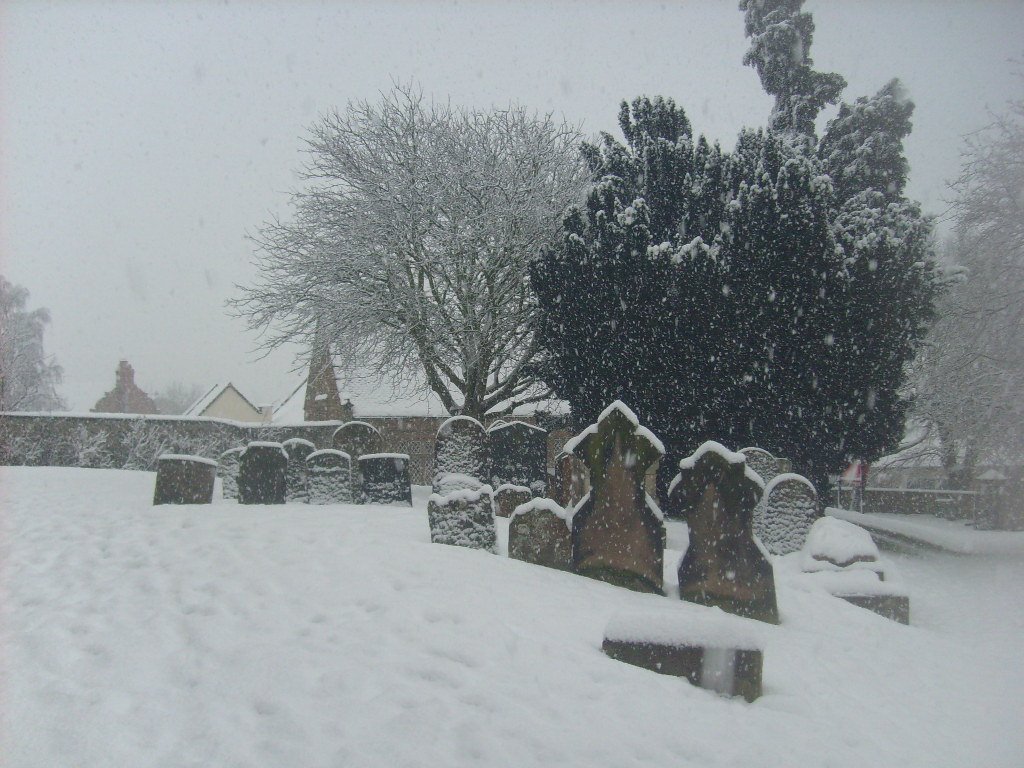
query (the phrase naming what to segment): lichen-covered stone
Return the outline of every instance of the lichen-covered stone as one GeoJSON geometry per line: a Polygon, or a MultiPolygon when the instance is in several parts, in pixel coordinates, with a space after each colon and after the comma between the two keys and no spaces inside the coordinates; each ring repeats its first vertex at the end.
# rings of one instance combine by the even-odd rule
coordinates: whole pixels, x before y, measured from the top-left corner
{"type": "Polygon", "coordinates": [[[286,477],[286,502],[308,503],[307,468],[306,461],[307,457],[316,450],[315,446],[311,441],[300,438],[293,438],[282,442],[289,459],[286,477]]]}
{"type": "Polygon", "coordinates": [[[518,507],[530,501],[534,496],[530,488],[523,486],[507,484],[498,487],[494,493],[495,516],[509,518],[518,507]]]}
{"type": "Polygon", "coordinates": [[[490,484],[495,488],[504,485],[516,485],[529,487],[534,495],[540,496],[545,493],[547,478],[546,470],[547,454],[547,432],[542,428],[519,421],[495,423],[487,432],[490,467],[490,484]]]}
{"type": "Polygon", "coordinates": [[[757,473],[765,484],[771,481],[774,477],[780,473],[778,461],[774,455],[769,452],[757,447],[748,447],[738,451],[746,457],[747,465],[750,469],[757,473]]]}
{"type": "Polygon", "coordinates": [[[155,484],[153,504],[212,504],[215,477],[218,465],[216,461],[196,456],[165,454],[159,457],[155,484]]]}
{"type": "Polygon", "coordinates": [[[363,504],[399,504],[411,506],[412,500],[409,470],[409,456],[405,454],[368,454],[360,457],[358,462],[362,479],[363,504]]]}
{"type": "Polygon", "coordinates": [[[794,474],[780,474],[767,483],[761,500],[754,511],[753,532],[771,554],[782,555],[799,551],[804,545],[811,527],[819,516],[817,495],[812,483],[804,477],[794,474]]]}
{"type": "Polygon", "coordinates": [[[222,480],[222,499],[238,499],[238,478],[241,454],[245,451],[245,447],[236,447],[223,452],[218,459],[217,476],[222,480]]]}
{"type": "Polygon", "coordinates": [[[538,498],[527,501],[515,509],[510,518],[508,545],[509,558],[566,571],[571,570],[571,533],[566,520],[566,511],[555,502],[545,498],[538,498]]]}
{"type": "Polygon", "coordinates": [[[445,476],[452,475],[470,480],[460,483],[463,489],[470,490],[473,483],[478,483],[480,487],[488,482],[489,459],[487,433],[480,422],[468,416],[454,416],[445,421],[438,430],[435,442],[435,460],[432,486],[435,493],[450,493],[460,488],[453,487],[454,483],[445,476]]]}
{"type": "Polygon", "coordinates": [[[311,453],[306,460],[308,497],[310,504],[329,504],[352,503],[353,497],[351,459],[347,453],[332,449],[324,449],[311,453]]]}
{"type": "Polygon", "coordinates": [[[496,551],[496,534],[493,511],[492,492],[490,486],[484,486],[477,491],[458,491],[446,496],[434,494],[430,497],[428,504],[428,519],[432,542],[485,550],[491,552],[496,551]]]}
{"type": "Polygon", "coordinates": [[[383,440],[379,431],[370,424],[360,421],[354,421],[344,424],[335,431],[332,440],[333,448],[347,454],[351,460],[353,502],[362,504],[362,478],[359,471],[359,458],[364,455],[380,453],[383,449],[383,440]]]}

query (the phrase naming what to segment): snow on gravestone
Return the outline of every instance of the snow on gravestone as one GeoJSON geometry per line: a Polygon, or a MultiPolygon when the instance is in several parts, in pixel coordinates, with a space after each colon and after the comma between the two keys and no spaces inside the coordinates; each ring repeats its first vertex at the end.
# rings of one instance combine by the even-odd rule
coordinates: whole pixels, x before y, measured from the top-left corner
{"type": "Polygon", "coordinates": [[[333,449],[323,449],[311,453],[306,459],[308,496],[310,504],[332,504],[353,502],[351,459],[347,453],[333,449]]]}
{"type": "Polygon", "coordinates": [[[282,443],[289,460],[286,475],[286,501],[291,502],[307,503],[308,499],[307,467],[306,462],[307,457],[316,450],[315,445],[310,441],[300,438],[291,438],[282,443]]]}
{"type": "Polygon", "coordinates": [[[409,458],[408,454],[383,453],[362,455],[358,460],[360,473],[363,479],[363,504],[395,504],[412,505],[411,485],[409,471],[409,458]]]}
{"type": "Polygon", "coordinates": [[[689,457],[680,461],[680,472],[673,480],[669,490],[669,505],[689,526],[689,545],[678,569],[679,592],[682,599],[709,606],[717,606],[728,612],[772,623],[779,623],[773,569],[768,557],[755,540],[752,531],[752,513],[763,492],[763,485],[759,477],[748,468],[743,454],[730,451],[715,441],[708,441],[689,457]]]}
{"type": "Polygon", "coordinates": [[[208,504],[212,503],[217,461],[197,456],[172,454],[162,454],[158,459],[153,504],[208,504]]]}
{"type": "Polygon", "coordinates": [[[666,534],[661,512],[643,489],[646,470],[664,453],[664,446],[648,429],[640,425],[634,413],[620,401],[615,401],[598,417],[599,421],[565,444],[565,451],[580,457],[588,467],[591,485],[590,493],[575,508],[571,524],[573,569],[576,573],[642,592],[663,593],[663,560],[666,534]]]}
{"type": "Polygon", "coordinates": [[[546,484],[547,444],[547,430],[521,421],[503,422],[499,421],[487,431],[487,437],[490,465],[490,483],[494,488],[508,484],[529,487],[536,496],[544,495],[546,484]]]}
{"type": "Polygon", "coordinates": [[[746,447],[738,452],[746,457],[747,466],[755,472],[756,472],[763,482],[767,483],[779,473],[778,464],[778,460],[769,452],[757,447],[746,447]]]}
{"type": "Polygon", "coordinates": [[[360,421],[352,421],[344,424],[333,433],[332,445],[335,450],[339,450],[347,454],[351,460],[353,502],[361,504],[362,492],[362,478],[359,472],[358,458],[362,455],[380,453],[383,449],[383,441],[379,431],[374,427],[366,422],[360,421]]]}
{"type": "Polygon", "coordinates": [[[283,504],[285,499],[288,456],[279,442],[256,441],[248,444],[241,456],[238,480],[239,504],[283,504]]]}
{"type": "Polygon", "coordinates": [[[495,513],[498,517],[509,518],[514,511],[521,505],[529,501],[534,495],[529,487],[508,484],[498,486],[494,493],[495,513]]]}
{"type": "Polygon", "coordinates": [[[788,473],[776,476],[767,483],[761,499],[754,512],[753,532],[771,554],[783,555],[798,551],[802,548],[812,525],[819,516],[817,495],[812,482],[800,475],[788,473]]]}
{"type": "Polygon", "coordinates": [[[222,499],[238,499],[238,477],[241,454],[245,451],[245,447],[236,447],[223,452],[218,459],[217,475],[222,481],[222,499]]]}
{"type": "Polygon", "coordinates": [[[515,509],[510,518],[508,540],[508,557],[526,562],[566,571],[571,569],[571,534],[567,521],[567,511],[551,499],[535,498],[525,502],[515,509]]]}
{"type": "Polygon", "coordinates": [[[468,416],[453,416],[441,424],[436,435],[433,485],[434,493],[447,494],[460,489],[476,490],[487,483],[488,465],[488,455],[487,434],[480,422],[468,416]]]}
{"type": "Polygon", "coordinates": [[[432,542],[485,550],[489,552],[496,552],[496,532],[493,511],[492,491],[488,485],[476,490],[467,490],[456,491],[444,496],[434,494],[430,496],[428,504],[428,520],[432,542]]]}

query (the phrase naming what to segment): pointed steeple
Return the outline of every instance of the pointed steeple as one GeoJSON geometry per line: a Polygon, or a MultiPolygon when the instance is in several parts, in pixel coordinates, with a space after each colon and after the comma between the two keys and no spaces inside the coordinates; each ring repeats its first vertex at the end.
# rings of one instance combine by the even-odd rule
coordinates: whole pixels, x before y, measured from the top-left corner
{"type": "Polygon", "coordinates": [[[342,405],[336,379],[330,342],[323,330],[322,325],[318,324],[311,356],[304,401],[304,421],[327,421],[352,419],[351,404],[347,409],[342,405]]]}

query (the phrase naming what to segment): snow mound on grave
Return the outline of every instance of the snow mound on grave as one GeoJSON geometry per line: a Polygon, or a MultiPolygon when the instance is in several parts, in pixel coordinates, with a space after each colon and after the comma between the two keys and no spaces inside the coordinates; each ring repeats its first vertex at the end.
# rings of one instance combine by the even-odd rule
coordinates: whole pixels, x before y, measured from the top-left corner
{"type": "Polygon", "coordinates": [[[475,492],[485,487],[483,482],[472,476],[464,473],[454,472],[441,474],[435,479],[434,486],[434,494],[440,496],[447,496],[453,493],[464,491],[470,491],[475,492]]]}
{"type": "Polygon", "coordinates": [[[661,611],[623,611],[613,615],[605,628],[605,638],[610,641],[654,644],[672,646],[696,646],[753,650],[761,650],[772,630],[772,626],[761,622],[732,615],[716,607],[696,607],[661,611]]]}
{"type": "Polygon", "coordinates": [[[880,558],[879,551],[870,534],[864,529],[852,523],[830,517],[824,517],[815,521],[808,534],[803,550],[803,562],[806,570],[815,570],[823,561],[832,563],[840,567],[857,562],[877,562],[880,558]]]}

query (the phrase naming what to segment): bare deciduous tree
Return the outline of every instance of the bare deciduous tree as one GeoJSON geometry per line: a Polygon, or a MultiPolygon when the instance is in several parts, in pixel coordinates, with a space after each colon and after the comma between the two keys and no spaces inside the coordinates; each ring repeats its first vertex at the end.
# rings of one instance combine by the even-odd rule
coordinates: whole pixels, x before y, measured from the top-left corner
{"type": "Polygon", "coordinates": [[[261,279],[234,304],[271,347],[295,340],[310,346],[320,325],[346,363],[367,364],[383,374],[423,377],[448,410],[478,416],[494,408],[507,409],[543,396],[529,370],[538,352],[530,326],[535,304],[527,280],[527,266],[541,246],[557,234],[566,207],[581,198],[587,177],[578,150],[580,137],[576,129],[517,107],[482,112],[429,103],[411,87],[396,87],[376,104],[358,102],[317,122],[309,139],[308,188],[294,195],[294,219],[268,223],[256,238],[261,279]]]}
{"type": "Polygon", "coordinates": [[[49,321],[49,312],[43,308],[27,310],[28,291],[22,287],[12,284],[0,275],[0,411],[41,411],[62,410],[65,405],[55,390],[62,377],[61,367],[45,354],[43,339],[45,328],[49,321]]]}

